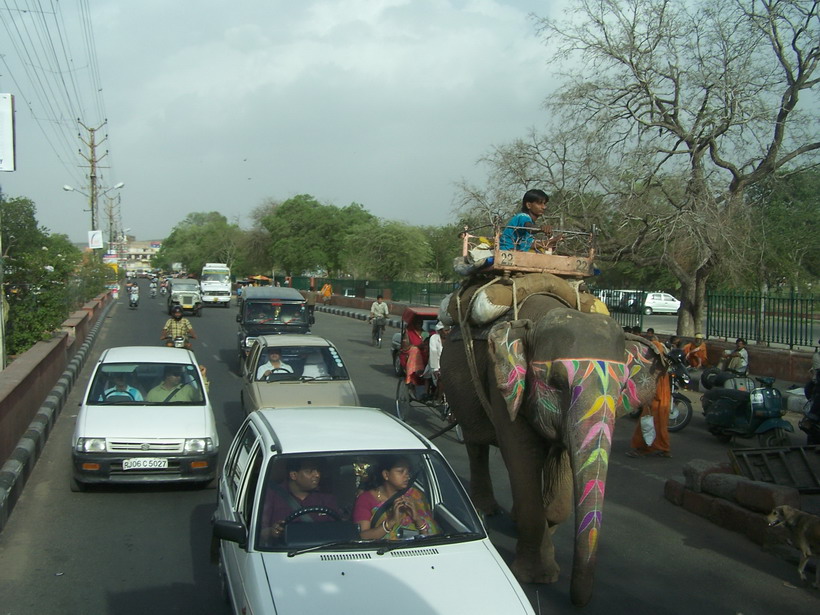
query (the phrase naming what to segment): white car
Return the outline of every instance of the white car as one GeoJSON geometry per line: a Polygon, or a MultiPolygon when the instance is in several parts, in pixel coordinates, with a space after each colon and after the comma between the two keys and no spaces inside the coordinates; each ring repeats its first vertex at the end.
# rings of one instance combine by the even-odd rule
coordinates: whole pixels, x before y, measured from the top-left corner
{"type": "Polygon", "coordinates": [[[111,348],[103,352],[95,368],[78,415],[72,440],[73,471],[71,481],[71,491],[82,491],[88,484],[103,483],[191,482],[206,484],[216,478],[218,447],[218,439],[212,407],[194,353],[185,349],[135,346],[111,348]]]}
{"type": "Polygon", "coordinates": [[[359,400],[356,390],[337,348],[327,339],[317,336],[299,334],[258,336],[242,366],[241,406],[246,414],[263,407],[332,406],[359,406],[359,400]],[[270,350],[278,353],[286,369],[270,370],[261,367],[267,364],[270,350]]]}
{"type": "Polygon", "coordinates": [[[647,293],[642,310],[644,315],[650,315],[654,313],[677,313],[680,308],[681,302],[668,293],[658,292],[647,293]]]}
{"type": "Polygon", "coordinates": [[[225,592],[235,612],[265,614],[409,612],[428,613],[534,613],[526,596],[490,540],[468,496],[444,457],[430,441],[394,418],[376,409],[355,407],[264,409],[249,414],[230,447],[220,478],[217,509],[214,515],[214,539],[219,541],[219,566],[225,592]],[[401,455],[409,470],[408,485],[426,504],[430,518],[418,530],[401,530],[401,538],[362,540],[350,513],[363,487],[362,475],[387,458],[401,455]],[[289,480],[296,481],[304,460],[321,472],[309,495],[299,502],[289,490],[289,480]],[[290,511],[283,525],[275,517],[284,511],[290,511]],[[468,578],[469,588],[458,585],[468,578]]]}

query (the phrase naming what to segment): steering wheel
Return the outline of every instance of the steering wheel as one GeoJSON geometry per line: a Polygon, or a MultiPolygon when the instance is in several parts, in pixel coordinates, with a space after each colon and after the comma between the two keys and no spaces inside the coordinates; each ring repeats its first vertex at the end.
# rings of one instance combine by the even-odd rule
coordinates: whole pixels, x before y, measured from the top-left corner
{"type": "Polygon", "coordinates": [[[104,399],[107,400],[113,397],[128,398],[133,401],[135,401],[135,397],[130,391],[126,390],[113,390],[105,394],[104,399]]]}
{"type": "Polygon", "coordinates": [[[329,507],[321,506],[313,506],[311,507],[305,507],[293,512],[284,519],[283,524],[284,526],[304,515],[316,513],[330,516],[337,521],[341,521],[341,515],[329,507]]]}

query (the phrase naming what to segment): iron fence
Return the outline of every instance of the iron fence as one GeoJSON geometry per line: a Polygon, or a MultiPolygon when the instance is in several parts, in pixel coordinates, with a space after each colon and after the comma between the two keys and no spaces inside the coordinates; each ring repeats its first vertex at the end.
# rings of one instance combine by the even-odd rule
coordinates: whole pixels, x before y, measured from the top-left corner
{"type": "Polygon", "coordinates": [[[712,292],[707,294],[707,336],[731,339],[742,338],[760,343],[784,345],[790,347],[813,347],[820,334],[820,314],[817,313],[820,303],[815,295],[797,293],[793,291],[770,293],[736,292],[712,292]]]}
{"type": "MultiPolygon", "coordinates": [[[[791,291],[770,293],[734,291],[730,292],[710,292],[707,296],[707,317],[705,331],[707,337],[733,339],[740,337],[757,343],[782,345],[790,348],[814,346],[820,335],[820,297],[810,294],[802,294],[791,291]]],[[[312,278],[317,291],[326,283],[331,283],[335,293],[373,299],[389,289],[393,301],[429,306],[438,305],[445,296],[458,288],[459,282],[434,283],[399,281],[380,281],[346,278],[312,278]]],[[[596,289],[592,291],[607,304],[612,318],[622,326],[639,327],[643,330],[644,318],[641,308],[647,291],[616,291],[596,289]]],[[[295,289],[308,290],[311,279],[307,277],[294,277],[291,282],[295,289]]]]}

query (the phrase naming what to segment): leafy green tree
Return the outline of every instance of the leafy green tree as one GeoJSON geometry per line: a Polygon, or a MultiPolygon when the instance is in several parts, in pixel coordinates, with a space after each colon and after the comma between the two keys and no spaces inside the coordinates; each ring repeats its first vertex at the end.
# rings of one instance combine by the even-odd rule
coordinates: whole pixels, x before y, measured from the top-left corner
{"type": "MultiPolygon", "coordinates": [[[[8,354],[19,354],[38,341],[48,338],[67,316],[70,310],[102,290],[104,279],[88,275],[89,269],[81,266],[82,254],[64,235],[50,234],[37,223],[35,205],[30,199],[20,197],[7,200],[0,200],[0,215],[2,223],[3,261],[4,266],[3,289],[8,302],[7,347],[8,354]]],[[[91,256],[97,264],[91,267],[104,276],[102,264],[91,256]]]]}
{"type": "Polygon", "coordinates": [[[362,225],[348,237],[345,253],[347,263],[357,271],[374,278],[388,281],[399,280],[411,280],[418,274],[424,272],[431,257],[431,250],[424,232],[419,228],[401,222],[379,221],[376,225],[362,225]]]}
{"type": "Polygon", "coordinates": [[[820,179],[820,170],[810,169],[803,172],[773,175],[749,192],[753,219],[759,221],[753,228],[754,239],[746,273],[749,286],[755,287],[772,288],[785,285],[792,289],[800,289],[820,279],[820,179]]]}
{"type": "Polygon", "coordinates": [[[224,262],[230,267],[239,256],[243,239],[243,233],[238,225],[229,223],[225,216],[217,212],[195,212],[190,214],[173,229],[169,237],[165,239],[154,260],[158,268],[169,269],[172,263],[179,262],[191,273],[198,273],[206,262],[224,262]]]}
{"type": "Polygon", "coordinates": [[[463,229],[462,225],[455,224],[433,227],[420,227],[424,234],[430,247],[430,257],[426,266],[428,271],[434,274],[439,281],[445,281],[452,280],[455,275],[453,267],[453,262],[455,258],[461,255],[462,244],[459,234],[463,229]]]}
{"type": "Polygon", "coordinates": [[[305,194],[296,196],[270,209],[269,213],[262,218],[262,223],[270,237],[270,254],[277,268],[284,269],[289,276],[320,269],[327,271],[332,276],[342,268],[341,255],[349,235],[361,227],[372,223],[376,219],[357,203],[344,208],[319,203],[314,197],[305,194]]]}

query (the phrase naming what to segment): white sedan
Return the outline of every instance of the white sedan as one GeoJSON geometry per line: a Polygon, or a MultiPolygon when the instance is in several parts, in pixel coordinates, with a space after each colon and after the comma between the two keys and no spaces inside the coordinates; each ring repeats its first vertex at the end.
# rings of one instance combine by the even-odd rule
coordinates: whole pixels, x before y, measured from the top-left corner
{"type": "Polygon", "coordinates": [[[440,613],[533,613],[527,597],[492,544],[468,497],[446,460],[431,442],[396,419],[376,409],[355,407],[267,409],[252,412],[241,426],[228,453],[219,481],[218,507],[214,515],[214,537],[224,590],[236,613],[440,613]],[[385,460],[400,457],[408,475],[405,488],[394,495],[415,497],[428,515],[414,527],[400,528],[396,534],[381,533],[373,539],[373,528],[388,524],[377,520],[379,505],[367,523],[374,522],[365,541],[354,518],[361,510],[359,498],[367,496],[365,477],[385,460]],[[313,483],[303,485],[303,474],[311,476],[313,483]]]}

